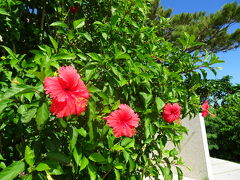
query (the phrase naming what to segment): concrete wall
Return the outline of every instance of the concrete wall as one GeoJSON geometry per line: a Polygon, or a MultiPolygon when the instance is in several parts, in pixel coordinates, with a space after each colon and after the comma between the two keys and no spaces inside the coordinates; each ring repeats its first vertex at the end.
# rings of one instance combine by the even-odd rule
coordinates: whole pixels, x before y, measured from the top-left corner
{"type": "Polygon", "coordinates": [[[182,144],[180,148],[180,157],[181,155],[186,166],[190,166],[191,170],[186,169],[188,168],[182,168],[184,176],[192,178],[198,180],[203,180],[208,179],[212,180],[212,172],[209,153],[207,139],[204,121],[204,118],[203,118],[200,113],[199,115],[192,119],[186,118],[182,120],[182,125],[186,127],[189,131],[188,135],[185,136],[182,144]]]}

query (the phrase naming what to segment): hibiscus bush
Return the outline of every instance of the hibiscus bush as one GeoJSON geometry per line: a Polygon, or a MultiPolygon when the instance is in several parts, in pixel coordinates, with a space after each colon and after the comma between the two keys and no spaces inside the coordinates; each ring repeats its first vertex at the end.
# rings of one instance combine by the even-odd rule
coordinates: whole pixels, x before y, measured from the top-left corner
{"type": "Polygon", "coordinates": [[[165,40],[158,32],[169,26],[168,19],[160,18],[161,26],[154,26],[148,17],[151,7],[151,1],[146,0],[132,0],[64,1],[49,1],[42,0],[35,2],[10,0],[1,2],[0,6],[1,28],[7,30],[2,34],[0,70],[0,113],[0,179],[54,179],[142,179],[149,177],[170,179],[174,176],[171,170],[175,169],[181,180],[183,161],[178,154],[178,146],[187,130],[181,124],[181,119],[187,116],[191,117],[201,112],[200,99],[196,91],[206,76],[205,67],[215,72],[212,65],[221,62],[214,54],[209,54],[202,59],[199,52],[190,54],[183,51],[187,48],[200,45],[192,35],[184,34],[178,40],[182,47],[174,47],[172,43],[165,40]],[[14,36],[10,39],[11,33],[15,32],[16,27],[10,25],[18,18],[18,40],[13,42],[14,36]],[[170,149],[166,148],[167,141],[173,143],[174,147],[170,149]],[[21,16],[25,12],[30,12],[28,17],[21,16]],[[20,26],[23,22],[29,26],[20,26]]]}

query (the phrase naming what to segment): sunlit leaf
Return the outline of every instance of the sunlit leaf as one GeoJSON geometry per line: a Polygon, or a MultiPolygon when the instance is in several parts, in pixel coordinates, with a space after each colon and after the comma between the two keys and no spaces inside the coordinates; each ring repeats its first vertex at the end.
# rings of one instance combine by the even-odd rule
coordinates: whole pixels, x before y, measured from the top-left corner
{"type": "Polygon", "coordinates": [[[44,103],[38,108],[36,116],[36,122],[38,130],[41,130],[47,121],[49,117],[49,110],[47,104],[48,103],[44,103]]]}
{"type": "Polygon", "coordinates": [[[9,166],[4,169],[0,172],[0,179],[3,180],[12,180],[18,176],[20,172],[23,172],[25,167],[25,165],[23,161],[18,161],[14,162],[9,166]]]}
{"type": "Polygon", "coordinates": [[[27,164],[31,167],[33,167],[33,166],[35,162],[35,158],[34,151],[28,146],[26,146],[25,150],[25,154],[24,158],[27,164]]]}

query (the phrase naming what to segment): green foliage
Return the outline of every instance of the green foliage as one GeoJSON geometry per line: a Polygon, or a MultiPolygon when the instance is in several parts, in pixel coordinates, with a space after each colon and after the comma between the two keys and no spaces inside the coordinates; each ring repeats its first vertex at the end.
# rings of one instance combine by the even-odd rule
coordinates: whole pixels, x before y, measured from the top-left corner
{"type": "Polygon", "coordinates": [[[239,162],[240,155],[238,150],[240,147],[239,134],[240,124],[239,120],[240,114],[240,109],[239,105],[240,101],[240,96],[239,92],[234,94],[229,94],[224,97],[220,107],[218,107],[214,110],[212,110],[216,117],[211,117],[211,116],[206,118],[206,124],[207,128],[209,145],[211,156],[232,161],[239,162]]]}
{"type": "Polygon", "coordinates": [[[216,53],[222,51],[226,51],[240,47],[240,28],[236,29],[234,32],[230,32],[232,25],[240,23],[240,7],[239,3],[235,2],[229,3],[224,5],[221,10],[214,12],[216,13],[208,14],[204,11],[193,13],[184,13],[178,14],[171,16],[172,9],[165,10],[161,5],[160,7],[161,1],[159,0],[153,0],[153,7],[151,12],[149,15],[153,23],[160,27],[159,33],[167,39],[174,43],[176,45],[181,45],[181,42],[175,41],[179,38],[183,38],[185,36],[184,33],[187,33],[195,36],[196,40],[201,43],[196,44],[196,46],[186,47],[185,51],[189,52],[193,52],[200,49],[203,53],[207,49],[208,51],[216,53]],[[167,20],[168,26],[163,32],[161,28],[162,22],[167,20]]]}
{"type": "Polygon", "coordinates": [[[17,162],[14,162],[9,166],[4,169],[4,170],[0,172],[0,178],[3,180],[13,180],[14,178],[18,176],[18,174],[24,170],[24,162],[20,161],[15,161],[17,162]]]}
{"type": "Polygon", "coordinates": [[[207,80],[204,82],[203,82],[202,86],[197,89],[198,94],[201,96],[201,101],[208,100],[215,108],[221,106],[224,102],[224,98],[229,95],[234,94],[240,91],[240,84],[234,85],[230,82],[231,78],[230,76],[224,76],[223,78],[214,80],[207,80]]]}
{"type": "MultiPolygon", "coordinates": [[[[181,180],[182,174],[180,168],[183,163],[178,154],[177,148],[186,132],[185,128],[179,124],[167,124],[160,115],[166,102],[176,102],[182,106],[182,118],[196,115],[199,110],[200,97],[195,90],[202,84],[202,78],[205,74],[204,68],[208,68],[214,71],[213,64],[220,62],[214,54],[205,57],[205,59],[200,58],[198,52],[190,54],[182,50],[186,48],[196,47],[197,42],[193,35],[187,34],[183,39],[179,39],[183,46],[177,47],[158,35],[159,27],[151,25],[148,17],[151,7],[150,1],[138,0],[131,0],[109,1],[105,0],[93,1],[67,1],[53,1],[49,2],[44,0],[36,1],[22,1],[11,0],[7,1],[1,1],[0,6],[6,11],[1,11],[0,29],[4,29],[2,51],[4,52],[0,62],[0,120],[0,167],[2,176],[7,175],[12,178],[19,176],[24,179],[48,179],[52,178],[57,179],[140,179],[149,176],[157,178],[161,173],[166,179],[172,179],[172,168],[176,168],[181,180]],[[47,77],[55,75],[59,66],[71,65],[76,68],[91,94],[86,112],[78,116],[73,116],[59,119],[49,113],[50,100],[44,91],[42,82],[47,77]],[[118,108],[118,104],[127,104],[139,114],[140,124],[136,131],[136,135],[131,138],[126,137],[116,138],[111,129],[102,118],[118,108]],[[166,145],[169,140],[177,147],[172,149],[166,149],[166,145]],[[78,6],[77,14],[72,14],[69,10],[71,6],[78,6]]],[[[166,27],[166,23],[162,22],[162,31],[166,27]]]]}
{"type": "Polygon", "coordinates": [[[238,121],[239,115],[239,109],[238,105],[239,101],[239,96],[240,88],[239,84],[234,85],[230,82],[231,78],[230,76],[226,76],[221,79],[213,80],[207,80],[203,82],[202,86],[197,89],[197,93],[200,95],[202,103],[206,100],[214,107],[209,110],[213,115],[205,117],[205,121],[207,133],[210,152],[211,156],[223,159],[239,162],[238,160],[239,156],[239,152],[234,148],[230,148],[233,146],[239,146],[238,135],[237,136],[239,125],[238,121]]]}

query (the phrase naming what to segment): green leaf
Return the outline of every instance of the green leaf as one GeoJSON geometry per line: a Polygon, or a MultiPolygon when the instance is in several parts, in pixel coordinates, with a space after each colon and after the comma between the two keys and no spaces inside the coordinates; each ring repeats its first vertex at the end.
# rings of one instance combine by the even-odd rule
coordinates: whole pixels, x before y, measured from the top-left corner
{"type": "Polygon", "coordinates": [[[95,135],[94,132],[93,120],[96,116],[96,105],[94,101],[92,101],[88,103],[88,109],[89,113],[88,126],[89,129],[88,132],[90,140],[91,141],[93,140],[95,135]]]}
{"type": "Polygon", "coordinates": [[[80,171],[84,169],[85,169],[85,168],[89,163],[88,159],[84,156],[83,157],[80,162],[80,171]]]}
{"type": "Polygon", "coordinates": [[[135,163],[133,159],[130,157],[129,158],[129,172],[133,171],[135,167],[135,163]]]}
{"type": "Polygon", "coordinates": [[[87,133],[85,129],[83,128],[79,128],[81,129],[77,129],[77,131],[81,136],[86,137],[87,133]]]}
{"type": "Polygon", "coordinates": [[[61,27],[68,28],[67,24],[63,23],[65,22],[59,21],[58,21],[51,23],[50,26],[56,26],[61,27]]]}
{"type": "Polygon", "coordinates": [[[63,128],[66,128],[67,126],[67,122],[65,121],[61,118],[60,117],[59,122],[63,128]]]}
{"type": "Polygon", "coordinates": [[[64,174],[64,172],[62,168],[58,162],[52,160],[48,160],[44,162],[49,166],[50,169],[47,171],[50,175],[59,175],[64,174]]]}
{"type": "Polygon", "coordinates": [[[143,0],[136,0],[136,5],[141,8],[143,8],[143,4],[145,4],[141,1],[143,0]]]}
{"type": "Polygon", "coordinates": [[[176,167],[178,175],[178,180],[182,180],[183,178],[183,174],[182,170],[178,167],[176,167]]]}
{"type": "Polygon", "coordinates": [[[102,128],[101,139],[102,137],[103,139],[104,135],[105,137],[108,132],[110,128],[107,124],[102,128]]]}
{"type": "Polygon", "coordinates": [[[101,163],[105,163],[106,161],[106,159],[99,153],[92,153],[89,157],[89,159],[95,162],[101,163]]]}
{"type": "Polygon", "coordinates": [[[120,51],[115,55],[115,59],[131,59],[130,55],[126,53],[120,51]]]}
{"type": "Polygon", "coordinates": [[[9,99],[1,101],[0,102],[0,113],[7,107],[9,102],[11,102],[11,100],[7,100],[9,99]]]}
{"type": "Polygon", "coordinates": [[[90,92],[91,95],[91,93],[100,92],[101,90],[94,86],[90,86],[92,87],[88,87],[88,91],[90,92]]]}
{"type": "Polygon", "coordinates": [[[40,130],[42,129],[49,117],[49,110],[47,104],[48,103],[44,103],[40,106],[42,107],[39,107],[37,111],[36,118],[37,129],[40,130]]]}
{"type": "Polygon", "coordinates": [[[76,144],[78,137],[78,132],[76,128],[74,126],[72,129],[72,136],[69,144],[70,146],[70,151],[72,152],[76,144]]]}
{"type": "Polygon", "coordinates": [[[165,105],[165,104],[160,97],[156,97],[155,100],[158,112],[160,112],[165,105]]]}
{"type": "Polygon", "coordinates": [[[0,94],[0,102],[1,102],[12,97],[12,96],[24,94],[24,93],[35,92],[35,89],[31,86],[16,86],[11,88],[10,88],[4,93],[0,94]]]}
{"type": "Polygon", "coordinates": [[[174,157],[174,156],[178,155],[178,151],[174,148],[175,149],[170,150],[169,155],[170,157],[174,157]]]}
{"type": "Polygon", "coordinates": [[[97,173],[96,168],[94,165],[90,164],[88,164],[88,172],[90,176],[90,178],[91,180],[95,180],[96,178],[97,173]]]}
{"type": "Polygon", "coordinates": [[[79,53],[76,55],[81,58],[79,59],[86,60],[87,58],[84,54],[80,53],[79,53]]]}
{"type": "Polygon", "coordinates": [[[144,104],[145,104],[145,108],[147,108],[152,98],[152,94],[148,94],[143,92],[140,92],[140,94],[143,98],[144,104]]]}
{"type": "Polygon", "coordinates": [[[35,157],[33,149],[32,151],[31,148],[28,146],[26,146],[25,150],[25,154],[24,158],[27,164],[31,167],[33,167],[35,162],[35,157]]]}
{"type": "Polygon", "coordinates": [[[58,48],[58,44],[54,39],[53,37],[49,35],[50,40],[55,50],[59,49],[58,48]]]}
{"type": "Polygon", "coordinates": [[[80,19],[76,20],[73,22],[74,29],[77,29],[83,27],[85,24],[85,18],[80,19]]]}
{"type": "Polygon", "coordinates": [[[111,17],[111,25],[114,26],[116,25],[119,18],[119,16],[117,15],[115,15],[111,17]]]}
{"type": "Polygon", "coordinates": [[[116,180],[121,180],[119,171],[116,169],[114,169],[116,180]]]}
{"type": "Polygon", "coordinates": [[[73,53],[62,53],[55,55],[50,59],[54,60],[58,60],[67,59],[65,60],[71,59],[75,59],[76,57],[77,56],[73,53]]]}
{"type": "Polygon", "coordinates": [[[1,47],[3,47],[9,54],[11,56],[14,58],[16,58],[16,54],[9,48],[5,46],[1,45],[1,47]]]}
{"type": "Polygon", "coordinates": [[[125,147],[126,146],[127,146],[132,143],[133,139],[126,137],[121,141],[121,145],[125,147]]]}
{"type": "Polygon", "coordinates": [[[123,169],[124,168],[124,164],[122,163],[117,163],[116,165],[115,163],[115,168],[118,169],[123,169]]]}
{"type": "Polygon", "coordinates": [[[80,166],[80,162],[82,157],[82,152],[78,149],[80,148],[75,147],[73,151],[73,156],[75,161],[78,166],[80,166]]]}
{"type": "Polygon", "coordinates": [[[145,131],[145,138],[147,139],[149,137],[150,133],[149,124],[150,126],[150,118],[145,118],[144,121],[144,125],[145,129],[144,127],[145,131]]]}
{"type": "Polygon", "coordinates": [[[47,157],[48,159],[57,160],[55,161],[66,163],[66,164],[70,162],[70,158],[64,154],[60,152],[49,152],[47,153],[47,157]]]}
{"type": "Polygon", "coordinates": [[[7,159],[4,159],[2,155],[0,153],[0,161],[5,160],[7,159]]]}
{"type": "Polygon", "coordinates": [[[20,114],[23,114],[27,109],[26,105],[24,104],[25,105],[20,105],[18,108],[17,112],[20,114]]]}
{"type": "Polygon", "coordinates": [[[29,92],[31,93],[25,93],[23,96],[27,99],[28,99],[29,102],[31,102],[33,97],[35,93],[33,92],[29,92]]]}
{"type": "Polygon", "coordinates": [[[90,66],[86,69],[85,74],[85,80],[88,82],[96,73],[96,67],[94,66],[90,66]]]}
{"type": "Polygon", "coordinates": [[[114,150],[118,151],[123,150],[125,149],[121,146],[117,144],[115,144],[112,148],[113,152],[114,150]]]}
{"type": "Polygon", "coordinates": [[[0,14],[3,15],[10,16],[10,15],[5,9],[1,8],[0,9],[0,14]]]}
{"type": "Polygon", "coordinates": [[[211,67],[210,69],[216,77],[217,73],[215,69],[211,67]]]}
{"type": "Polygon", "coordinates": [[[88,41],[92,41],[92,39],[91,35],[87,32],[81,34],[85,35],[84,36],[88,41]]]}
{"type": "Polygon", "coordinates": [[[27,111],[23,112],[21,119],[22,124],[23,123],[27,123],[31,121],[31,120],[35,115],[37,111],[37,109],[35,108],[33,108],[27,111]]]}
{"type": "Polygon", "coordinates": [[[32,180],[33,178],[34,177],[30,174],[31,175],[26,175],[22,177],[21,176],[21,180],[32,180]]]}
{"type": "Polygon", "coordinates": [[[108,33],[102,33],[103,38],[106,40],[107,40],[108,35],[106,34],[108,33]]]}
{"type": "Polygon", "coordinates": [[[34,74],[39,80],[43,82],[46,76],[45,72],[44,71],[40,72],[36,71],[37,72],[32,72],[32,74],[34,74]]]}
{"type": "Polygon", "coordinates": [[[88,56],[92,58],[91,59],[98,61],[102,61],[101,60],[100,56],[96,53],[87,53],[88,56]]]}
{"type": "Polygon", "coordinates": [[[123,153],[124,158],[127,163],[129,159],[129,155],[130,156],[128,152],[124,150],[123,153]]]}
{"type": "Polygon", "coordinates": [[[35,170],[40,171],[45,171],[50,169],[51,168],[47,165],[49,164],[44,163],[40,162],[42,163],[39,163],[35,169],[35,170]]]}
{"type": "Polygon", "coordinates": [[[0,169],[5,169],[6,167],[6,166],[4,162],[0,162],[0,169]]]}
{"type": "Polygon", "coordinates": [[[18,176],[20,172],[23,172],[25,168],[25,165],[23,161],[18,161],[14,162],[9,166],[4,169],[0,172],[0,179],[3,180],[12,180],[18,176]]]}
{"type": "Polygon", "coordinates": [[[113,66],[111,66],[111,68],[113,72],[118,78],[121,82],[123,79],[124,79],[121,72],[118,71],[117,68],[116,68],[113,66]]]}

